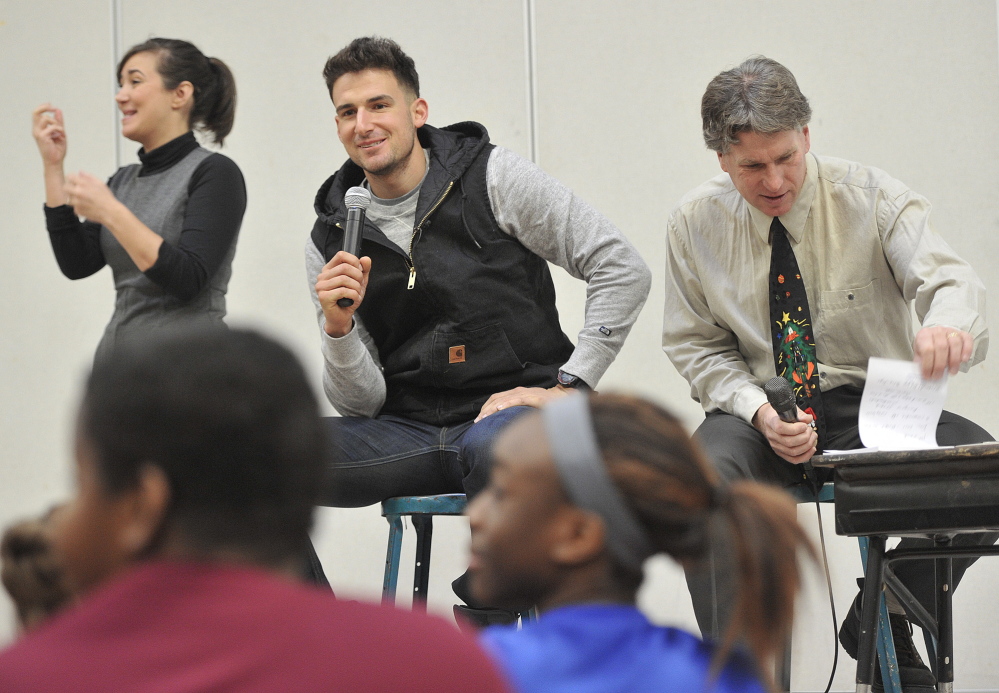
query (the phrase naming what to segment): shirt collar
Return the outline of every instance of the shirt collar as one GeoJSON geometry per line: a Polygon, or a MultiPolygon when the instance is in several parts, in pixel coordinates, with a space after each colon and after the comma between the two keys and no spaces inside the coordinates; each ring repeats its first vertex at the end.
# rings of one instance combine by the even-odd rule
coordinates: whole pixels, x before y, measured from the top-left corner
{"type": "MultiPolygon", "coordinates": [[[[793,240],[795,244],[800,243],[803,236],[805,223],[807,219],[815,196],[817,185],[817,165],[813,156],[810,152],[805,154],[806,166],[806,174],[800,191],[790,211],[781,217],[781,222],[793,240]]],[[[754,227],[763,242],[769,244],[770,240],[769,236],[770,228],[773,218],[751,205],[747,203],[754,227]]]]}
{"type": "Polygon", "coordinates": [[[139,150],[138,157],[141,163],[139,177],[161,172],[170,168],[199,146],[192,130],[148,152],[143,148],[139,150]]]}

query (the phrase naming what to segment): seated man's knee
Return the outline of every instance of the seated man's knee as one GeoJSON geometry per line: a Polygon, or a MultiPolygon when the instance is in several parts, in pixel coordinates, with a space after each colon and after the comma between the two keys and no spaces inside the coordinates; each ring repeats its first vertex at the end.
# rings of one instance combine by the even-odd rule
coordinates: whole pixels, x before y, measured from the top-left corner
{"type": "Polygon", "coordinates": [[[985,429],[973,422],[949,411],[943,411],[937,427],[937,443],[942,446],[953,445],[965,445],[993,441],[994,439],[985,429]]]}
{"type": "Polygon", "coordinates": [[[738,417],[726,413],[716,412],[708,415],[695,431],[693,436],[723,479],[733,481],[748,478],[762,480],[760,467],[766,464],[770,457],[776,458],[763,436],[750,424],[738,417]]]}
{"type": "Polygon", "coordinates": [[[497,412],[472,425],[463,436],[460,443],[459,461],[462,466],[464,475],[463,484],[467,496],[471,498],[484,488],[488,481],[492,444],[501,430],[519,416],[535,410],[528,406],[515,406],[497,412]]]}
{"type": "Polygon", "coordinates": [[[488,454],[494,439],[502,429],[517,417],[533,410],[530,406],[515,406],[497,412],[473,424],[464,435],[461,442],[461,457],[475,456],[488,454]]]}

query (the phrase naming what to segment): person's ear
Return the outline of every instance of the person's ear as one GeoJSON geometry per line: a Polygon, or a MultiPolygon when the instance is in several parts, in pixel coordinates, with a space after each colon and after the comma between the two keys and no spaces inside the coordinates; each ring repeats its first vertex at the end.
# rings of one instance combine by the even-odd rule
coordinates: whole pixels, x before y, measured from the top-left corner
{"type": "Polygon", "coordinates": [[[591,561],[604,552],[606,541],[606,528],[602,519],[596,514],[577,508],[573,508],[560,519],[560,525],[556,540],[552,547],[552,559],[558,563],[569,566],[581,565],[591,561]]]}
{"type": "Polygon", "coordinates": [[[181,109],[193,107],[193,94],[194,90],[193,85],[190,81],[182,81],[177,87],[173,89],[173,95],[171,104],[174,109],[181,109]]]}
{"type": "Polygon", "coordinates": [[[429,107],[427,101],[424,99],[419,97],[414,100],[410,106],[414,127],[418,129],[424,125],[427,121],[429,116],[429,107]]]}
{"type": "Polygon", "coordinates": [[[171,495],[169,481],[163,469],[155,464],[145,463],[139,470],[138,481],[135,488],[126,492],[128,496],[122,506],[123,517],[118,539],[122,551],[133,559],[144,553],[151,545],[161,530],[170,502],[171,495]]]}

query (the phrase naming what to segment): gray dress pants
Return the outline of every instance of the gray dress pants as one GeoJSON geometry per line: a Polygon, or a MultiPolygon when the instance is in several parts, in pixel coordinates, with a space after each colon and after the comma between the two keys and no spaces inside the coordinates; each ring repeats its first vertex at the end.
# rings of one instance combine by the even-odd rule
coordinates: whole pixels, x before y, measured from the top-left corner
{"type": "MultiPolygon", "coordinates": [[[[749,479],[784,487],[805,483],[802,467],[787,462],[774,453],[763,435],[744,419],[721,412],[711,412],[693,434],[725,481],[749,479]]],[[[729,538],[720,528],[716,528],[714,546],[710,554],[686,570],[686,578],[698,624],[704,639],[719,640],[724,633],[735,605],[736,571],[729,538]]],[[[828,449],[852,449],[862,447],[858,430],[858,417],[862,388],[845,386],[822,393],[828,439],[822,445],[828,449]]],[[[935,593],[933,564],[931,560],[903,561],[896,565],[896,575],[930,613],[934,612],[935,593]]],[[[937,438],[939,445],[970,444],[995,440],[977,424],[945,410],[938,423],[937,438]]],[[[962,534],[955,537],[954,545],[992,545],[999,534],[962,534]]],[[[976,559],[954,559],[953,564],[954,586],[958,584],[965,571],[976,559]]],[[[914,547],[932,545],[932,539],[903,539],[899,547],[914,547]]],[[[816,470],[821,476],[827,470],[816,470]]]]}

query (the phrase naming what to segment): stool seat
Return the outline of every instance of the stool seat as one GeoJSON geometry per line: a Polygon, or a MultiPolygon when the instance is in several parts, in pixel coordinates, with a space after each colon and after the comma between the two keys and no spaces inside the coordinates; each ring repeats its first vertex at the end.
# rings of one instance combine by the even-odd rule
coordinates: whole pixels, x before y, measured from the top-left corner
{"type": "Polygon", "coordinates": [[[464,494],[455,493],[429,496],[410,496],[390,498],[382,502],[382,516],[423,514],[428,515],[462,515],[467,507],[467,500],[464,494]]]}
{"type": "Polygon", "coordinates": [[[832,484],[828,483],[820,487],[817,496],[812,489],[805,485],[800,485],[784,488],[794,499],[798,503],[809,503],[817,501],[822,502],[834,502],[834,488],[832,484]]]}
{"type": "Polygon", "coordinates": [[[409,496],[389,498],[382,502],[382,514],[390,525],[383,585],[382,598],[383,603],[395,603],[403,533],[402,516],[411,516],[417,535],[413,603],[414,609],[425,611],[428,587],[434,515],[453,516],[462,515],[467,507],[466,495],[457,493],[426,496],[409,496]]]}

